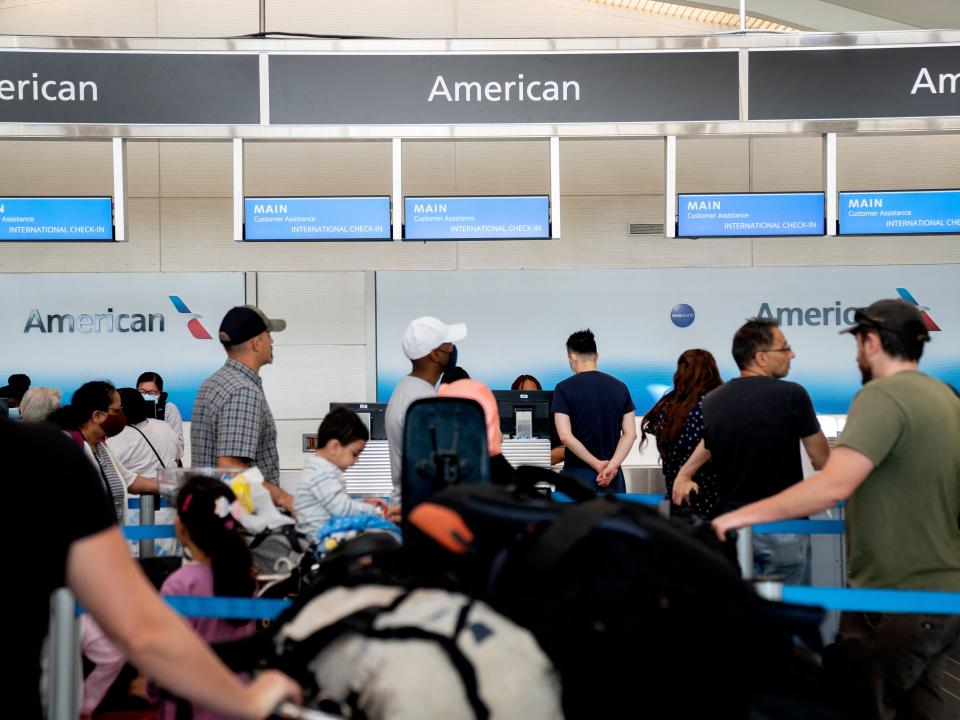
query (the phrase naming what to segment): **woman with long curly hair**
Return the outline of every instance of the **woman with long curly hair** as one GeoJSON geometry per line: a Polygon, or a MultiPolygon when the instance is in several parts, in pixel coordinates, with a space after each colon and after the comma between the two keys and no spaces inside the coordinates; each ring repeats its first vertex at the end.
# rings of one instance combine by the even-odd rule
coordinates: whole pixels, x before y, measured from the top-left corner
{"type": "MultiPolygon", "coordinates": [[[[673,484],[677,474],[703,436],[702,399],[706,394],[723,384],[715,359],[710,352],[700,349],[691,349],[681,353],[673,379],[674,386],[646,414],[641,424],[641,450],[647,440],[647,434],[653,435],[656,439],[666,483],[666,498],[671,498],[673,484]]],[[[691,494],[691,509],[693,513],[708,518],[716,516],[718,497],[716,472],[708,461],[695,476],[700,491],[691,494]]],[[[673,511],[678,512],[680,508],[673,506],[673,511]]]]}

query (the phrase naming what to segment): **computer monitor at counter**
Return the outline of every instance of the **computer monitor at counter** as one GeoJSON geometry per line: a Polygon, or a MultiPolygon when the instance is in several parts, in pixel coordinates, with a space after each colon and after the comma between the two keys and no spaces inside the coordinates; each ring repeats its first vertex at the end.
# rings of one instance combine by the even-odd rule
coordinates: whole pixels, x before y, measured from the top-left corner
{"type": "Polygon", "coordinates": [[[552,391],[521,391],[497,390],[492,392],[497,400],[501,432],[512,438],[551,438],[553,423],[551,413],[552,391]]]}
{"type": "Polygon", "coordinates": [[[354,403],[330,402],[330,410],[336,407],[344,407],[358,414],[369,430],[371,440],[386,440],[385,415],[387,403],[354,403]]]}

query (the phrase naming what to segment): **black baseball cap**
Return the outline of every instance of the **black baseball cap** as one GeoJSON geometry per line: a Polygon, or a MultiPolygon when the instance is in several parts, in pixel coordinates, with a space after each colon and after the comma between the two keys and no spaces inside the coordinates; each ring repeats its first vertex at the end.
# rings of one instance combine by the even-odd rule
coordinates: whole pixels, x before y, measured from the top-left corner
{"type": "Polygon", "coordinates": [[[865,308],[858,308],[855,312],[853,325],[840,331],[840,333],[854,333],[867,330],[885,331],[899,336],[906,341],[923,343],[929,341],[930,337],[922,315],[917,307],[900,299],[886,299],[877,301],[865,308]]]}
{"type": "Polygon", "coordinates": [[[231,308],[224,317],[221,323],[219,331],[219,339],[225,345],[230,346],[240,344],[260,334],[265,331],[278,332],[286,329],[286,321],[281,319],[271,319],[257,307],[252,305],[244,305],[231,308]]]}

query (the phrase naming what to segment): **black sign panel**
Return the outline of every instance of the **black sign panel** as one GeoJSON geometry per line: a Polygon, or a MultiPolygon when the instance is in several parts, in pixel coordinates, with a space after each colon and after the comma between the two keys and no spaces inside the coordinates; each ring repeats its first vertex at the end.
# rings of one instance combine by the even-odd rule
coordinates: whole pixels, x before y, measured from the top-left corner
{"type": "Polygon", "coordinates": [[[181,53],[89,52],[41,52],[1,51],[0,56],[0,122],[38,123],[159,124],[259,124],[259,61],[257,55],[181,53]]]}
{"type": "Polygon", "coordinates": [[[436,55],[270,55],[270,108],[272,124],[407,124],[641,122],[738,120],[738,55],[736,51],[581,54],[436,55]]]}
{"type": "Polygon", "coordinates": [[[960,45],[855,49],[749,51],[749,115],[752,120],[834,119],[960,116],[960,45]]]}

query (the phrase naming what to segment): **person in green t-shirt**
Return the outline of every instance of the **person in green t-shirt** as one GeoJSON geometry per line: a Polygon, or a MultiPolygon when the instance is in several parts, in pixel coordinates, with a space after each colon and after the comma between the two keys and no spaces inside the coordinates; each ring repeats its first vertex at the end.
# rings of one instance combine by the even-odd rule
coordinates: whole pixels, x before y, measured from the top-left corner
{"type": "MultiPolygon", "coordinates": [[[[960,591],[960,400],[949,386],[918,371],[918,363],[930,334],[918,308],[901,300],[881,300],[856,311],[854,325],[843,331],[854,334],[864,387],[854,399],[840,440],[822,471],[772,497],[718,517],[713,526],[722,540],[727,530],[820,512],[848,498],[845,529],[851,587],[960,591]]],[[[845,684],[844,693],[854,717],[907,717],[938,718],[944,716],[941,677],[949,648],[960,640],[960,615],[843,613],[838,640],[830,659],[845,684]]]]}

